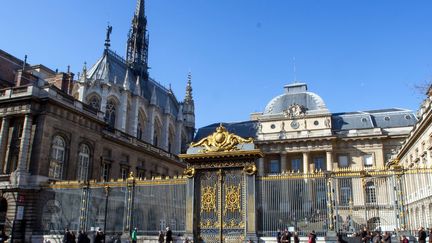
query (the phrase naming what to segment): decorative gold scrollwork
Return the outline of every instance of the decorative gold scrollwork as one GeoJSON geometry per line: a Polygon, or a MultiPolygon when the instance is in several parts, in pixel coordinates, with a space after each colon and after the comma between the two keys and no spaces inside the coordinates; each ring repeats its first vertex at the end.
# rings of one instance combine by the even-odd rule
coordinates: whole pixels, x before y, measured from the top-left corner
{"type": "Polygon", "coordinates": [[[244,174],[250,175],[250,176],[255,174],[257,173],[257,169],[255,165],[246,165],[243,170],[246,173],[244,174]]]}
{"type": "Polygon", "coordinates": [[[194,177],[196,172],[195,168],[191,167],[187,167],[184,171],[183,174],[188,178],[192,178],[194,177]]]}
{"type": "Polygon", "coordinates": [[[224,214],[228,213],[226,212],[228,211],[233,212],[237,211],[240,212],[241,208],[241,187],[240,185],[238,186],[229,186],[225,187],[225,196],[226,194],[225,203],[224,214]]]}
{"type": "Polygon", "coordinates": [[[212,211],[216,212],[216,189],[217,191],[216,185],[213,187],[209,186],[201,188],[201,213],[204,212],[212,212],[212,211]]]}
{"type": "Polygon", "coordinates": [[[253,138],[244,139],[237,135],[228,132],[226,128],[221,125],[215,129],[217,131],[207,137],[202,139],[195,143],[191,143],[190,147],[204,147],[201,152],[203,153],[212,152],[223,152],[234,151],[239,150],[237,145],[243,143],[253,143],[253,138]]]}

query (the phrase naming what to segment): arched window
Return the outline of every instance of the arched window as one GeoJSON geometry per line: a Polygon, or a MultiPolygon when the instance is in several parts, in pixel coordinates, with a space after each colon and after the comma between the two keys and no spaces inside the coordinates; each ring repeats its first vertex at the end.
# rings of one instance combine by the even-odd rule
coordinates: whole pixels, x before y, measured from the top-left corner
{"type": "Polygon", "coordinates": [[[99,97],[98,97],[95,95],[91,97],[89,101],[89,105],[98,110],[100,110],[100,101],[99,97]]]}
{"type": "Polygon", "coordinates": [[[140,140],[144,139],[143,138],[144,132],[143,127],[141,121],[139,121],[137,127],[137,138],[140,140]]]}
{"type": "Polygon", "coordinates": [[[366,191],[366,203],[375,203],[377,202],[376,195],[376,188],[373,182],[369,181],[371,182],[367,182],[366,185],[365,189],[366,191]]]}
{"type": "Polygon", "coordinates": [[[50,177],[54,179],[62,179],[63,168],[65,160],[65,154],[66,144],[64,139],[60,136],[55,136],[52,143],[51,155],[49,171],[49,177],[50,177]]]}
{"type": "Polygon", "coordinates": [[[79,155],[78,158],[78,162],[77,179],[80,181],[86,181],[88,178],[89,165],[90,157],[90,150],[88,146],[84,144],[83,143],[80,147],[79,155]]]}
{"type": "Polygon", "coordinates": [[[153,140],[153,144],[154,146],[158,146],[158,133],[155,129],[154,131],[153,140]]]}
{"type": "Polygon", "coordinates": [[[114,101],[110,100],[107,104],[106,106],[105,117],[106,122],[112,127],[115,127],[116,115],[116,107],[114,101]]]}

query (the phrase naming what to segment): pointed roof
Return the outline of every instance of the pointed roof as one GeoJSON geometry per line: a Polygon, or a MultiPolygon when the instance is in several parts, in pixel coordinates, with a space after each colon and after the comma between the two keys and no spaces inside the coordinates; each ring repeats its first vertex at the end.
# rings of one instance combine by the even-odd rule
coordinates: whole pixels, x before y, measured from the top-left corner
{"type": "Polygon", "coordinates": [[[193,102],[192,89],[193,91],[192,87],[191,80],[192,79],[191,72],[189,72],[188,75],[188,79],[186,88],[186,92],[184,100],[185,103],[188,103],[193,102]]]}
{"type": "Polygon", "coordinates": [[[132,79],[129,69],[126,69],[126,73],[123,84],[123,88],[126,90],[131,90],[132,86],[131,88],[132,83],[132,79]]]}
{"type": "Polygon", "coordinates": [[[135,72],[135,74],[148,77],[148,46],[147,25],[147,20],[145,14],[145,4],[144,0],[137,0],[136,8],[129,33],[127,44],[127,48],[126,59],[128,64],[135,72]]]}

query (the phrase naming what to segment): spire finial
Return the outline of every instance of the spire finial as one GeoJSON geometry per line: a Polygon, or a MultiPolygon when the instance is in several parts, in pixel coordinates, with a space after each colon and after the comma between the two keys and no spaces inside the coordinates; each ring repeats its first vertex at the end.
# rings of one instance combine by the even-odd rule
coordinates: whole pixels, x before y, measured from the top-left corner
{"type": "Polygon", "coordinates": [[[87,64],[85,60],[83,67],[82,72],[83,77],[86,78],[87,76],[87,64]]]}
{"type": "Polygon", "coordinates": [[[145,14],[145,4],[144,0],[137,0],[136,10],[135,11],[128,37],[127,46],[126,60],[128,64],[134,71],[135,75],[139,75],[145,79],[149,78],[148,77],[148,38],[146,26],[147,26],[147,20],[145,14]]]}
{"type": "Polygon", "coordinates": [[[191,102],[193,100],[192,91],[192,86],[191,82],[192,78],[191,72],[189,70],[188,77],[187,85],[186,89],[186,93],[185,97],[184,102],[187,103],[191,102]]]}
{"type": "Polygon", "coordinates": [[[296,71],[296,64],[295,55],[293,58],[293,67],[294,79],[294,83],[297,83],[297,77],[296,74],[297,76],[296,71]]]}
{"type": "Polygon", "coordinates": [[[105,48],[108,49],[109,49],[110,45],[110,36],[112,32],[112,25],[111,27],[109,23],[108,22],[106,33],[105,48]]]}
{"type": "Polygon", "coordinates": [[[23,69],[22,67],[23,71],[24,71],[27,64],[27,55],[25,55],[23,65],[23,69]]]}

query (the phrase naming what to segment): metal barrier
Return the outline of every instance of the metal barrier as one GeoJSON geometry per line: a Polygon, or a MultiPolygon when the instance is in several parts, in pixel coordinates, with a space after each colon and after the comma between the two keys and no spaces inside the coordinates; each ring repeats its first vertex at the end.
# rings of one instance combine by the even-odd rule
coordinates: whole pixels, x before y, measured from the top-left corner
{"type": "MultiPolygon", "coordinates": [[[[274,236],[278,229],[288,229],[298,231],[300,235],[305,235],[314,229],[318,235],[325,235],[329,232],[358,232],[365,226],[372,230],[392,231],[396,230],[415,231],[419,226],[432,227],[432,169],[398,170],[359,170],[355,171],[345,169],[334,172],[317,172],[308,174],[296,173],[288,173],[256,177],[256,209],[258,225],[257,232],[259,236],[274,236]]],[[[186,187],[187,179],[183,178],[170,179],[140,180],[130,179],[123,181],[105,183],[101,182],[59,182],[49,185],[41,191],[40,210],[40,234],[59,234],[66,228],[76,231],[80,229],[88,230],[100,228],[109,234],[125,232],[137,227],[140,234],[154,235],[169,225],[176,235],[185,233],[186,197],[186,187]]]]}
{"type": "Polygon", "coordinates": [[[66,228],[76,232],[80,230],[90,231],[100,228],[109,235],[127,232],[136,227],[140,234],[155,235],[168,225],[175,234],[183,234],[185,230],[185,200],[186,180],[181,178],[175,179],[135,180],[120,181],[106,183],[100,182],[90,182],[86,183],[74,182],[59,182],[49,185],[42,190],[41,203],[40,208],[42,215],[40,222],[41,234],[62,234],[66,228]]]}

